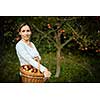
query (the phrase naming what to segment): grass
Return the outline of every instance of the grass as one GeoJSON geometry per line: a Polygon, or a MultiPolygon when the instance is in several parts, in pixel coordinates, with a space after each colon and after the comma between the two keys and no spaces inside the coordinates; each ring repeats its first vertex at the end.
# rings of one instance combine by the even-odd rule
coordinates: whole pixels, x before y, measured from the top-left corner
{"type": "Polygon", "coordinates": [[[91,62],[92,64],[94,60],[94,62],[97,60],[90,57],[81,55],[80,54],[76,55],[69,53],[71,54],[64,55],[64,58],[61,63],[61,71],[60,76],[61,77],[57,78],[54,77],[56,68],[56,62],[55,53],[51,53],[49,54],[45,54],[42,56],[43,60],[43,63],[47,62],[49,63],[44,64],[50,69],[52,73],[52,76],[50,80],[48,81],[54,83],[58,83],[58,82],[60,83],[73,82],[99,82],[99,79],[97,79],[97,81],[96,80],[95,73],[96,75],[96,70],[92,70],[95,69],[92,65],[91,67],[91,62]],[[92,59],[92,63],[91,61],[92,59]]]}
{"type": "MultiPolygon", "coordinates": [[[[43,54],[41,53],[42,60],[41,63],[45,66],[52,72],[52,76],[51,77],[47,82],[48,83],[75,83],[79,82],[82,83],[86,82],[84,83],[93,82],[100,82],[100,69],[99,64],[100,66],[100,61],[96,59],[99,59],[100,58],[88,56],[83,54],[83,55],[79,53],[78,54],[68,53],[69,54],[65,53],[63,54],[63,58],[61,62],[61,70],[60,77],[58,78],[53,77],[55,76],[56,66],[56,57],[54,52],[49,52],[51,53],[43,53],[43,54]]],[[[1,64],[0,65],[0,82],[7,82],[7,83],[11,82],[13,83],[20,82],[19,71],[19,61],[16,54],[15,48],[11,48],[6,50],[5,51],[4,50],[5,54],[2,58],[3,59],[1,64]]]]}

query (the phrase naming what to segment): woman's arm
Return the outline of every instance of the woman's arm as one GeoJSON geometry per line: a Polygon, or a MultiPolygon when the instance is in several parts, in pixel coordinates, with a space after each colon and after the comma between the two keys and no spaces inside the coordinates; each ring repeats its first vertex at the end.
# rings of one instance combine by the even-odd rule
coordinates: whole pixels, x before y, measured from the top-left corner
{"type": "MultiPolygon", "coordinates": [[[[17,55],[21,57],[21,58],[18,59],[23,59],[28,63],[38,69],[38,64],[35,60],[31,58],[32,57],[28,54],[23,45],[18,44],[17,46],[16,44],[16,47],[17,55]]],[[[40,71],[43,72],[46,70],[47,70],[47,68],[40,64],[40,71]]]]}
{"type": "Polygon", "coordinates": [[[34,47],[34,51],[36,55],[36,57],[34,58],[41,60],[41,57],[37,49],[33,43],[31,42],[33,49],[34,47]]]}

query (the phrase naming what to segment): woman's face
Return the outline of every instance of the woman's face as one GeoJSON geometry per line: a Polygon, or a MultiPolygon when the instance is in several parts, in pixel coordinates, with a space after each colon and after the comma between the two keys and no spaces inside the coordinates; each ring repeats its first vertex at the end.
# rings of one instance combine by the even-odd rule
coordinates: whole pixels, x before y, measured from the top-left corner
{"type": "Polygon", "coordinates": [[[21,36],[21,38],[25,40],[26,41],[28,41],[29,40],[32,33],[29,26],[27,25],[26,25],[22,27],[19,33],[21,36]]]}

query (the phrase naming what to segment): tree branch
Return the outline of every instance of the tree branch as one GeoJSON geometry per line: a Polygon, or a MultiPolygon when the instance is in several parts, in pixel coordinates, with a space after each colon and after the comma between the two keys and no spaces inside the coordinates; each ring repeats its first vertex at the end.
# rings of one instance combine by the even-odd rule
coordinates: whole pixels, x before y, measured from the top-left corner
{"type": "Polygon", "coordinates": [[[56,47],[57,47],[57,43],[52,39],[49,37],[47,37],[49,40],[53,42],[56,47]]]}
{"type": "Polygon", "coordinates": [[[66,23],[69,28],[74,32],[74,35],[79,36],[75,30],[74,30],[72,26],[71,28],[71,25],[67,23],[66,23]]]}
{"type": "Polygon", "coordinates": [[[39,43],[43,40],[41,39],[47,38],[55,44],[56,44],[54,40],[47,36],[49,34],[55,31],[56,30],[52,30],[47,33],[46,33],[42,31],[37,27],[33,24],[32,25],[38,32],[43,34],[40,40],[39,39],[39,43]]]}
{"type": "Polygon", "coordinates": [[[42,31],[33,24],[31,25],[40,33],[44,34],[44,32],[42,31]]]}
{"type": "Polygon", "coordinates": [[[66,44],[67,44],[74,38],[72,37],[67,40],[66,39],[66,43],[65,41],[61,46],[62,49],[66,44]]]}

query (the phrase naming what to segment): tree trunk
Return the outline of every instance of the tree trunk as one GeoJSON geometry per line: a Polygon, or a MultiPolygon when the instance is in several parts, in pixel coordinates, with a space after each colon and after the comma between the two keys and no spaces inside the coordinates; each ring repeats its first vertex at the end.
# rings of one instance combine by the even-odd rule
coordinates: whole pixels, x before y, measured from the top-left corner
{"type": "Polygon", "coordinates": [[[59,77],[60,73],[60,66],[61,68],[60,63],[61,54],[61,50],[60,47],[57,51],[57,56],[56,54],[57,60],[57,65],[55,77],[59,77]]]}

